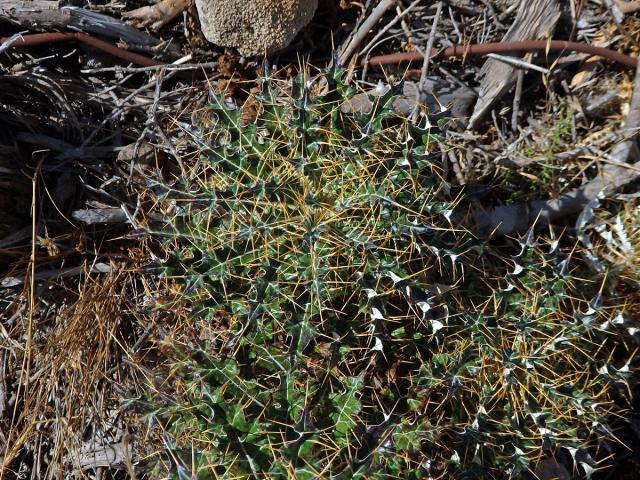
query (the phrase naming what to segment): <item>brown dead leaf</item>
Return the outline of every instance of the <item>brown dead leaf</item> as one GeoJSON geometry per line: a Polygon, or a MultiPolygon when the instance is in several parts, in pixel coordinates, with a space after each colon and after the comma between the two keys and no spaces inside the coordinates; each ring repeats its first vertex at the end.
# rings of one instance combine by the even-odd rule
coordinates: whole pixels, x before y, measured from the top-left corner
{"type": "MultiPolygon", "coordinates": [[[[573,77],[571,81],[571,87],[577,87],[589,79],[593,74],[597,66],[601,63],[602,59],[600,57],[592,56],[584,61],[577,72],[573,77]]],[[[605,31],[600,30],[594,35],[593,45],[600,47],[606,46],[607,42],[614,34],[617,27],[611,22],[607,27],[605,31]]]]}

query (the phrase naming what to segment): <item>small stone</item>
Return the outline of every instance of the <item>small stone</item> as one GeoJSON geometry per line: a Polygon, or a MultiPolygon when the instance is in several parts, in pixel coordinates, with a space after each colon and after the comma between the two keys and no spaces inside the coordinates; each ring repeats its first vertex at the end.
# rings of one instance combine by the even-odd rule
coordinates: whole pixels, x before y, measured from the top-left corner
{"type": "Polygon", "coordinates": [[[207,40],[221,46],[236,48],[244,56],[267,54],[288,46],[298,32],[309,23],[313,16],[317,7],[317,0],[195,0],[203,33],[207,40]]]}

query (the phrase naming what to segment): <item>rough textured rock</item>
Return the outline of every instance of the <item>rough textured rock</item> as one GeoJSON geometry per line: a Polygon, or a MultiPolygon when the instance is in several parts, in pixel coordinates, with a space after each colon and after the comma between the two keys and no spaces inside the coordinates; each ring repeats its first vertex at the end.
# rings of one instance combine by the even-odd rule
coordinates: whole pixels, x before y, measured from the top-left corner
{"type": "MultiPolygon", "coordinates": [[[[457,88],[439,77],[426,77],[424,89],[425,97],[423,105],[427,108],[429,115],[434,118],[445,113],[448,118],[461,120],[467,117],[471,106],[476,97],[475,93],[471,89],[457,88]]],[[[345,113],[356,112],[367,114],[373,109],[375,97],[380,97],[388,92],[390,86],[379,85],[374,89],[357,94],[341,105],[341,111],[345,113]]],[[[417,98],[417,87],[415,83],[406,80],[403,84],[403,93],[394,100],[392,107],[397,114],[403,116],[411,115],[418,105],[417,98]]]]}
{"type": "Polygon", "coordinates": [[[206,38],[211,42],[221,46],[237,48],[242,55],[258,55],[271,52],[289,45],[299,30],[309,23],[317,6],[317,0],[195,0],[203,32],[206,38]]]}

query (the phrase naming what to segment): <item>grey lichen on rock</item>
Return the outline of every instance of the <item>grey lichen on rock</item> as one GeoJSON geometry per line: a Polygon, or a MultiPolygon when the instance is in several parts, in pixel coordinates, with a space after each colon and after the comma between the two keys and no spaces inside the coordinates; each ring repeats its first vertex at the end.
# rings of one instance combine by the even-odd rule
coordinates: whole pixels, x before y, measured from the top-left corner
{"type": "Polygon", "coordinates": [[[195,0],[201,25],[204,36],[211,42],[221,46],[237,48],[242,55],[258,55],[272,52],[281,48],[288,46],[298,32],[309,23],[315,12],[317,5],[317,0],[195,0]]]}

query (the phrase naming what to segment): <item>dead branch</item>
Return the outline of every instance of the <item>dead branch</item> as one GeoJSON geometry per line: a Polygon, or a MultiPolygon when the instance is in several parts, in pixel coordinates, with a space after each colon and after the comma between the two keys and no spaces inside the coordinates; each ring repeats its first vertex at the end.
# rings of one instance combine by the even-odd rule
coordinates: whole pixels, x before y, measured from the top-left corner
{"type": "Polygon", "coordinates": [[[609,162],[603,166],[600,174],[582,187],[550,200],[537,200],[530,202],[504,206],[500,206],[477,212],[474,216],[474,223],[479,230],[486,233],[493,232],[498,235],[508,235],[525,231],[535,222],[538,228],[543,227],[553,222],[580,211],[590,202],[602,195],[606,197],[616,190],[640,177],[640,160],[632,164],[627,164],[636,145],[637,132],[640,127],[640,68],[636,68],[634,86],[629,113],[626,119],[624,128],[619,133],[621,138],[626,139],[615,146],[610,155],[616,162],[609,162]]]}
{"type": "Polygon", "coordinates": [[[159,40],[147,34],[128,25],[122,21],[106,15],[77,7],[65,6],[62,1],[54,0],[3,0],[0,4],[0,18],[10,21],[30,30],[41,31],[49,31],[53,29],[68,29],[102,36],[125,43],[134,49],[136,46],[153,47],[159,44],[159,40]]]}
{"type": "Polygon", "coordinates": [[[381,0],[379,4],[375,7],[367,19],[363,22],[349,42],[340,53],[339,56],[340,63],[344,65],[349,59],[355,50],[369,33],[371,29],[384,14],[388,10],[390,9],[395,2],[395,0],[381,0]]]}
{"type": "Polygon", "coordinates": [[[632,13],[636,12],[636,11],[640,10],[640,0],[614,0],[621,12],[625,14],[632,13]]]}
{"type": "Polygon", "coordinates": [[[124,19],[132,20],[134,25],[142,27],[148,27],[153,30],[157,30],[174,19],[178,15],[189,7],[191,0],[162,0],[153,5],[145,6],[122,14],[124,19]]]}

